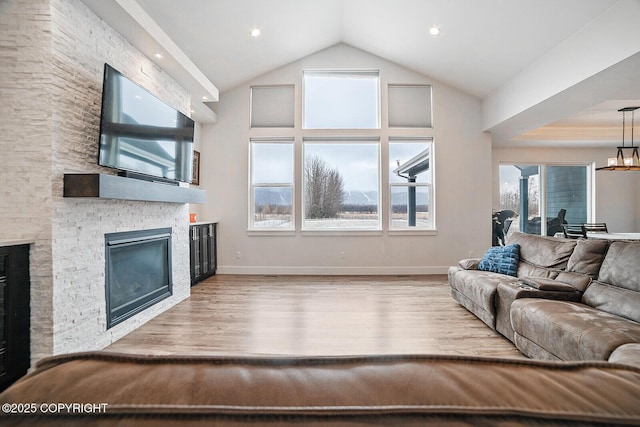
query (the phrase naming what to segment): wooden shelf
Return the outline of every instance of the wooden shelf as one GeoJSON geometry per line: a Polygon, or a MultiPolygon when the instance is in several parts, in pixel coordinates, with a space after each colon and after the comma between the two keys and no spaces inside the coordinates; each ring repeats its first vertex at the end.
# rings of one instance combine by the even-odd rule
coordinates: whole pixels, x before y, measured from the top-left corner
{"type": "Polygon", "coordinates": [[[90,198],[111,199],[158,202],[203,204],[205,200],[205,191],[192,188],[176,186],[168,184],[147,181],[113,175],[101,174],[64,174],[64,197],[79,198],[90,198]]]}

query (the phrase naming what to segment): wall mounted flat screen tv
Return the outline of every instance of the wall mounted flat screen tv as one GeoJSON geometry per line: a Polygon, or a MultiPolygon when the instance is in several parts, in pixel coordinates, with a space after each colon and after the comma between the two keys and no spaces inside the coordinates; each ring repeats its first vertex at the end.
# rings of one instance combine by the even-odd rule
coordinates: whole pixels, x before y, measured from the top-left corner
{"type": "Polygon", "coordinates": [[[103,166],[119,169],[121,175],[153,180],[176,182],[191,182],[192,176],[194,121],[165,103],[140,86],[134,83],[112,67],[105,63],[104,74],[98,163],[103,166]]]}

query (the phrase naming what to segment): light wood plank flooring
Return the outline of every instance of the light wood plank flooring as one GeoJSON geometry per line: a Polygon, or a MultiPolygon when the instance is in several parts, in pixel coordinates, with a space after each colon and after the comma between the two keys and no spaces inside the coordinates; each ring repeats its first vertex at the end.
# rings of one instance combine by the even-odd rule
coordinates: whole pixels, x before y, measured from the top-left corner
{"type": "Polygon", "coordinates": [[[445,275],[415,276],[267,276],[217,275],[192,287],[192,296],[106,348],[107,351],[147,354],[236,355],[350,355],[375,354],[449,354],[525,358],[508,340],[492,330],[452,299],[445,275]]]}

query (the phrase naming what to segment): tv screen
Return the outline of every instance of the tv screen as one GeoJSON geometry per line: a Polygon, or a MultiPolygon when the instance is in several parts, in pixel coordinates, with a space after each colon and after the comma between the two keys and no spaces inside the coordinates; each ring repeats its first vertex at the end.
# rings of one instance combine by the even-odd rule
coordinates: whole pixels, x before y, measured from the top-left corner
{"type": "Polygon", "coordinates": [[[105,63],[103,90],[98,164],[149,177],[172,181],[192,182],[193,143],[194,125],[193,120],[166,104],[146,90],[133,82],[109,65],[105,63]]]}

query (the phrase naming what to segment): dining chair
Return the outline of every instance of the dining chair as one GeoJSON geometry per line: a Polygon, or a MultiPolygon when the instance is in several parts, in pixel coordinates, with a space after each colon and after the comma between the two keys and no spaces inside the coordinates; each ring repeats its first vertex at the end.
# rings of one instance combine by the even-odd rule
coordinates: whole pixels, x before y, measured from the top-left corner
{"type": "Polygon", "coordinates": [[[600,223],[582,223],[581,226],[585,237],[587,237],[587,233],[590,232],[594,232],[607,233],[608,231],[606,223],[602,222],[600,223]]]}
{"type": "Polygon", "coordinates": [[[581,224],[562,224],[564,236],[567,238],[573,239],[586,238],[586,232],[583,228],[581,224]]]}

